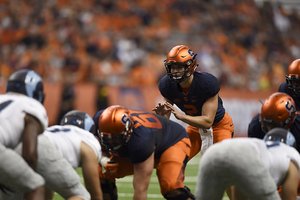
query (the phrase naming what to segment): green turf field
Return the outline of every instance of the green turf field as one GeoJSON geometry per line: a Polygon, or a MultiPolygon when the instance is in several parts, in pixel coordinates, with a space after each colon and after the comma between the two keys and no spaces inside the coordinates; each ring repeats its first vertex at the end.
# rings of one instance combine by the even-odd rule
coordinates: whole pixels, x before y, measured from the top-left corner
{"type": "MultiPolygon", "coordinates": [[[[185,173],[185,185],[190,188],[193,193],[194,193],[196,181],[197,174],[198,170],[198,166],[200,158],[200,154],[196,156],[191,160],[190,160],[186,168],[185,173]]],[[[132,176],[128,176],[117,180],[117,184],[118,190],[119,200],[131,200],[133,196],[132,176]]],[[[160,193],[160,190],[158,182],[155,171],[155,169],[152,174],[151,180],[149,185],[147,199],[152,200],[162,200],[164,199],[160,193]]],[[[57,194],[55,194],[55,196],[54,200],[62,200],[64,199],[57,194]]],[[[223,200],[227,200],[230,198],[228,198],[225,193],[223,200]]],[[[82,177],[81,169],[78,169],[77,171],[82,177]]]]}

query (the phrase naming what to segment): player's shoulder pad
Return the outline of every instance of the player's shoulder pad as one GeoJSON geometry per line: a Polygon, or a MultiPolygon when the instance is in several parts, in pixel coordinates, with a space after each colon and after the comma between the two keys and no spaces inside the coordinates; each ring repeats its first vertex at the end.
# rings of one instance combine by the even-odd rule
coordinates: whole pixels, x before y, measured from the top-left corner
{"type": "Polygon", "coordinates": [[[288,87],[286,82],[284,82],[279,86],[278,91],[279,92],[285,92],[283,93],[287,92],[287,89],[288,87]]]}
{"type": "Polygon", "coordinates": [[[165,75],[165,76],[161,78],[158,85],[160,92],[164,91],[167,87],[168,89],[168,86],[170,82],[170,81],[167,75],[165,75]]]}
{"type": "Polygon", "coordinates": [[[195,73],[195,76],[194,76],[197,82],[198,86],[197,88],[201,88],[202,91],[204,91],[212,96],[216,95],[220,90],[220,83],[218,79],[212,74],[205,72],[195,73]]]}
{"type": "Polygon", "coordinates": [[[22,104],[25,106],[23,108],[24,112],[33,116],[39,120],[44,130],[48,127],[49,120],[48,119],[47,113],[45,107],[38,101],[32,98],[25,96],[24,97],[22,100],[22,104]]]}

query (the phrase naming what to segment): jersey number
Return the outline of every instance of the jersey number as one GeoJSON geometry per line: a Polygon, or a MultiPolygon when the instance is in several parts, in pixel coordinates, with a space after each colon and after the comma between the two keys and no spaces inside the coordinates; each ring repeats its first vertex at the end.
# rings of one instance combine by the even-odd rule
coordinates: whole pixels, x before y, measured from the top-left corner
{"type": "Polygon", "coordinates": [[[147,113],[142,113],[144,114],[133,115],[134,123],[135,121],[134,128],[140,127],[138,126],[143,126],[147,128],[151,128],[160,129],[162,128],[162,125],[158,118],[154,115],[147,113]]]}
{"type": "Polygon", "coordinates": [[[193,115],[198,113],[198,112],[197,108],[193,105],[186,104],[182,105],[188,110],[185,112],[191,116],[195,116],[193,115]]]}

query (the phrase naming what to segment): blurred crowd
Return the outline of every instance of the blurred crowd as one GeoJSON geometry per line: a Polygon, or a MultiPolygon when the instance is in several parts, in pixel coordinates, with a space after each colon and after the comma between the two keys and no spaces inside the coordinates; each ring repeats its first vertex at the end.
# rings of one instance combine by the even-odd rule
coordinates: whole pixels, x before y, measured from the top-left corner
{"type": "Polygon", "coordinates": [[[288,12],[279,4],[273,4],[267,1],[259,8],[253,0],[102,0],[0,0],[0,79],[6,79],[12,71],[22,68],[33,69],[42,76],[45,81],[59,83],[93,82],[104,85],[129,86],[143,86],[157,84],[159,79],[166,74],[163,62],[169,50],[175,45],[184,44],[192,48],[197,55],[199,65],[197,70],[210,72],[219,78],[221,85],[233,88],[244,88],[255,91],[278,87],[285,79],[285,74],[290,63],[295,59],[300,57],[300,14],[293,10],[288,12]]]}

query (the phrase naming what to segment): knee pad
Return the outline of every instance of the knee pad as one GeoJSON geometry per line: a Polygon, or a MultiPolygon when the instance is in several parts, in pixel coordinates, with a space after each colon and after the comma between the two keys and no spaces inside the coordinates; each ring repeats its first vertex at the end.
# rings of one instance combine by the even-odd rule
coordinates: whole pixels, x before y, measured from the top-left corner
{"type": "Polygon", "coordinates": [[[169,192],[168,193],[164,195],[164,198],[168,200],[186,200],[190,199],[195,200],[195,196],[193,195],[188,187],[184,186],[184,188],[179,188],[169,192]]]}
{"type": "Polygon", "coordinates": [[[105,179],[100,178],[101,187],[103,194],[103,200],[117,200],[118,198],[117,192],[117,188],[115,184],[115,183],[112,182],[112,181],[105,179]]]}

